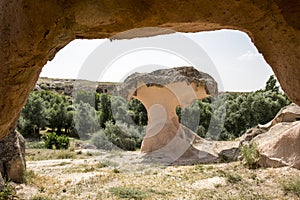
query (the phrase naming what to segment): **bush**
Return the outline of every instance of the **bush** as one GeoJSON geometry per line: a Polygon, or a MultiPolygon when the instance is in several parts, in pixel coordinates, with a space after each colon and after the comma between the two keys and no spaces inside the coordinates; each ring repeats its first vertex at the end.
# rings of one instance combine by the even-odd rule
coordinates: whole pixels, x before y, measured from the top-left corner
{"type": "Polygon", "coordinates": [[[56,159],[74,159],[75,157],[75,153],[73,152],[68,151],[64,150],[60,150],[60,151],[56,153],[56,159]]]}
{"type": "Polygon", "coordinates": [[[105,123],[105,129],[102,129],[92,136],[91,141],[91,143],[95,145],[97,148],[101,149],[110,150],[114,148],[114,146],[122,149],[132,151],[140,147],[143,137],[143,130],[141,130],[141,132],[133,126],[128,125],[120,122],[118,121],[114,124],[113,122],[109,121],[105,123]]]}
{"type": "Polygon", "coordinates": [[[298,196],[299,198],[300,196],[300,180],[296,179],[298,180],[296,180],[285,182],[282,184],[283,188],[283,189],[286,193],[289,192],[290,192],[298,196]]]}
{"type": "Polygon", "coordinates": [[[238,174],[228,174],[227,177],[227,181],[230,183],[235,184],[241,181],[242,181],[242,177],[238,174]]]}
{"type": "Polygon", "coordinates": [[[10,184],[11,183],[7,181],[5,184],[5,186],[4,190],[0,192],[0,200],[14,199],[15,195],[16,195],[16,191],[14,187],[10,184]]]}
{"type": "Polygon", "coordinates": [[[258,165],[257,163],[259,159],[259,155],[258,148],[256,143],[254,143],[249,146],[245,145],[240,148],[240,152],[242,157],[243,157],[243,161],[244,165],[251,169],[254,169],[258,167],[258,165]]]}
{"type": "Polygon", "coordinates": [[[50,133],[45,136],[45,147],[49,149],[68,149],[70,142],[68,137],[64,135],[58,135],[55,133],[50,133]]]}
{"type": "Polygon", "coordinates": [[[94,134],[93,135],[91,138],[91,143],[97,147],[98,149],[111,150],[112,150],[113,146],[113,145],[109,140],[107,136],[105,134],[103,129],[101,129],[101,130],[94,134]]]}

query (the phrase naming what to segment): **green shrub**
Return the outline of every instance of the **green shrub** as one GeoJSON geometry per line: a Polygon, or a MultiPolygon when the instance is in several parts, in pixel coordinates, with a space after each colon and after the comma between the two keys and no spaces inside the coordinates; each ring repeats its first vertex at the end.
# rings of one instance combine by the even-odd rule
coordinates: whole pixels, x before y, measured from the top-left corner
{"type": "Polygon", "coordinates": [[[61,150],[57,152],[56,155],[56,159],[74,159],[75,157],[75,153],[67,150],[61,150]]]}
{"type": "Polygon", "coordinates": [[[98,149],[111,150],[113,148],[113,144],[110,142],[108,138],[105,134],[103,129],[101,129],[101,130],[94,134],[93,135],[91,138],[91,143],[97,147],[98,149]]]}
{"type": "Polygon", "coordinates": [[[259,157],[258,147],[256,143],[254,143],[249,146],[246,145],[242,146],[241,145],[240,151],[241,155],[243,158],[243,164],[249,168],[252,169],[254,169],[258,167],[258,163],[259,157]]]}
{"type": "Polygon", "coordinates": [[[5,184],[5,186],[4,190],[0,192],[0,200],[14,199],[14,198],[16,194],[15,188],[10,184],[11,183],[7,181],[5,184]]]}
{"type": "Polygon", "coordinates": [[[59,135],[57,138],[57,143],[56,148],[59,149],[68,149],[68,148],[70,144],[69,138],[67,136],[63,135],[59,135]]]}
{"type": "Polygon", "coordinates": [[[143,137],[143,130],[140,132],[136,127],[132,126],[122,123],[118,121],[114,124],[114,123],[110,121],[105,123],[105,129],[102,129],[92,136],[91,141],[91,143],[95,145],[96,147],[100,149],[111,150],[115,148],[116,147],[126,150],[132,151],[140,147],[143,137]]]}
{"type": "Polygon", "coordinates": [[[300,181],[299,179],[295,179],[297,180],[287,181],[282,184],[283,188],[283,190],[287,193],[289,192],[294,194],[298,196],[299,198],[300,196],[300,181]]]}
{"type": "Polygon", "coordinates": [[[242,178],[239,174],[227,174],[227,176],[226,177],[228,182],[234,184],[239,182],[243,179],[242,178]]]}
{"type": "Polygon", "coordinates": [[[45,136],[45,147],[49,149],[68,149],[70,142],[68,137],[64,135],[58,135],[55,133],[50,133],[45,136]]]}
{"type": "Polygon", "coordinates": [[[51,200],[53,199],[46,196],[43,196],[37,195],[33,197],[29,200],[51,200]]]}
{"type": "Polygon", "coordinates": [[[44,141],[34,140],[32,141],[26,140],[26,148],[29,149],[43,149],[45,148],[45,144],[44,141]]]}
{"type": "Polygon", "coordinates": [[[34,181],[38,176],[33,170],[26,170],[24,174],[24,179],[26,184],[32,184],[34,181]]]}
{"type": "Polygon", "coordinates": [[[147,194],[143,191],[138,188],[134,188],[120,187],[112,187],[114,188],[110,188],[109,191],[116,196],[118,196],[120,198],[132,199],[137,200],[141,200],[147,198],[147,194]]]}

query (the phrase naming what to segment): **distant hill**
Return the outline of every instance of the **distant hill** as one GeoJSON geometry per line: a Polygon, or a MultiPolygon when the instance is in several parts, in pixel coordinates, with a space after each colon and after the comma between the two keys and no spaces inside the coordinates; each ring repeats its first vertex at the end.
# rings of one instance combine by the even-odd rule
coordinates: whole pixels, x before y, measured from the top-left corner
{"type": "Polygon", "coordinates": [[[48,90],[53,91],[64,94],[70,96],[71,96],[74,89],[82,89],[86,90],[95,91],[99,93],[106,93],[111,94],[116,86],[118,85],[118,83],[110,82],[94,82],[85,80],[69,79],[62,79],[54,78],[40,77],[38,80],[34,89],[35,91],[42,90],[48,90]]]}

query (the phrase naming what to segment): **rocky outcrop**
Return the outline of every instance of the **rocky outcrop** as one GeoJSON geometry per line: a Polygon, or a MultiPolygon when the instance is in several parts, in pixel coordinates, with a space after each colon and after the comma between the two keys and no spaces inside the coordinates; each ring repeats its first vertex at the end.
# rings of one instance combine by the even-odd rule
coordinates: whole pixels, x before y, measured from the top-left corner
{"type": "Polygon", "coordinates": [[[271,167],[290,166],[295,168],[300,169],[300,107],[295,104],[292,104],[281,109],[274,119],[265,125],[260,125],[247,131],[245,135],[241,139],[241,145],[247,145],[250,143],[256,143],[258,146],[259,155],[259,159],[258,164],[264,167],[271,167]]]}
{"type": "Polygon", "coordinates": [[[300,120],[300,107],[297,105],[293,103],[287,106],[286,106],[280,110],[271,122],[266,125],[269,126],[274,126],[276,124],[284,122],[294,122],[300,120]]]}
{"type": "MultiPolygon", "coordinates": [[[[148,115],[148,123],[146,131],[146,135],[142,143],[141,152],[152,152],[160,149],[164,147],[174,139],[181,139],[176,137],[177,133],[179,136],[181,131],[185,132],[179,123],[178,117],[176,114],[176,107],[179,106],[183,108],[188,107],[195,99],[202,99],[217,93],[217,84],[212,77],[207,74],[198,71],[192,67],[179,67],[181,68],[165,69],[159,70],[149,73],[135,73],[127,77],[125,81],[118,87],[118,93],[127,99],[134,98],[138,99],[146,108],[148,115]]],[[[182,132],[184,139],[186,134],[182,132]]],[[[192,138],[189,142],[193,142],[192,138]]]]}
{"type": "Polygon", "coordinates": [[[105,82],[106,83],[99,82],[95,82],[83,80],[67,79],[61,79],[43,78],[39,78],[35,86],[34,90],[38,91],[43,90],[53,91],[64,94],[70,96],[72,96],[74,92],[77,92],[74,90],[86,90],[91,91],[89,90],[95,91],[98,93],[103,93],[112,94],[115,88],[118,84],[119,83],[105,82]]]}
{"type": "Polygon", "coordinates": [[[48,0],[40,1],[13,0],[0,2],[0,44],[1,48],[0,57],[1,72],[0,77],[0,91],[4,91],[0,97],[0,138],[4,137],[14,128],[21,109],[25,103],[29,93],[34,87],[43,66],[54,57],[57,52],[75,38],[108,38],[120,32],[135,28],[152,27],[169,28],[159,31],[152,29],[138,29],[135,34],[123,34],[116,38],[121,39],[126,38],[143,37],[170,33],[175,31],[188,32],[195,32],[222,29],[226,28],[240,30],[247,33],[273,69],[283,89],[295,103],[300,104],[300,97],[298,92],[300,88],[300,59],[299,55],[300,49],[300,5],[300,1],[296,0],[286,1],[282,0],[260,1],[230,1],[226,0],[214,1],[205,0],[191,1],[172,0],[158,1],[138,1],[132,0],[120,1],[114,0],[58,1],[48,0]]]}
{"type": "MultiPolygon", "coordinates": [[[[211,95],[215,95],[218,91],[216,82],[210,75],[198,71],[192,67],[178,67],[178,68],[158,70],[150,73],[135,73],[129,76],[118,88],[117,93],[128,99],[135,98],[139,100],[146,108],[148,115],[148,124],[146,130],[146,134],[142,142],[141,151],[147,153],[153,157],[157,158],[161,158],[164,162],[185,164],[186,163],[201,163],[216,162],[220,156],[231,155],[222,147],[218,146],[216,142],[211,142],[201,138],[197,134],[180,124],[176,112],[176,106],[184,108],[190,105],[194,100],[206,98],[211,95]]],[[[198,116],[189,116],[193,118],[198,116]]]]}
{"type": "Polygon", "coordinates": [[[295,168],[300,169],[300,122],[294,122],[290,123],[279,123],[271,127],[269,131],[265,133],[254,138],[253,142],[258,143],[258,149],[260,157],[258,163],[260,166],[267,167],[273,167],[290,166],[295,168]]]}
{"type": "Polygon", "coordinates": [[[271,121],[264,125],[257,125],[257,126],[246,131],[246,132],[240,139],[242,145],[245,144],[249,144],[250,141],[257,136],[262,134],[265,133],[270,130],[271,127],[279,123],[288,123],[298,121],[300,120],[300,107],[297,105],[293,103],[289,105],[282,108],[271,121]]]}
{"type": "Polygon", "coordinates": [[[2,177],[4,177],[8,180],[10,180],[18,183],[22,183],[24,180],[24,175],[26,167],[25,154],[25,141],[22,135],[16,131],[14,131],[0,141],[0,170],[2,177]]]}

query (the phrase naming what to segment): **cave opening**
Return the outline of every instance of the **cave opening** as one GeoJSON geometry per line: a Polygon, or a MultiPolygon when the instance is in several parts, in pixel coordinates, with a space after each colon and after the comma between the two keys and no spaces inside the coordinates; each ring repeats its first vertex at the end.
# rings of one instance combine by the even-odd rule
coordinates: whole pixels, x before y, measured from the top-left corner
{"type": "MultiPolygon", "coordinates": [[[[143,48],[130,47],[131,44],[146,41],[149,43],[154,42],[163,42],[166,38],[173,37],[176,42],[176,35],[171,34],[144,38],[138,38],[129,40],[111,41],[107,39],[87,40],[75,40],[68,44],[65,48],[58,52],[54,59],[46,64],[41,72],[40,77],[71,79],[78,85],[82,84],[81,80],[85,79],[93,82],[92,86],[98,93],[111,95],[118,84],[126,79],[128,75],[138,72],[141,73],[148,73],[155,70],[183,66],[188,66],[194,64],[183,56],[173,52],[147,46],[143,48]],[[108,46],[113,43],[117,48],[122,48],[127,47],[129,50],[112,58],[105,69],[104,73],[97,71],[98,76],[94,76],[94,71],[88,70],[90,74],[81,69],[90,64],[89,57],[103,44],[108,46]],[[95,86],[95,82],[105,83],[106,85],[102,86],[95,86]],[[114,85],[111,87],[107,87],[108,84],[114,85]]],[[[201,47],[211,60],[213,67],[204,62],[202,64],[208,66],[199,66],[205,70],[215,67],[217,72],[217,80],[220,92],[224,93],[229,92],[248,92],[257,90],[262,88],[268,77],[272,74],[272,70],[255,47],[248,35],[240,31],[232,30],[220,30],[216,31],[193,33],[179,33],[201,47]]],[[[148,114],[143,104],[137,100],[133,103],[137,106],[136,111],[127,111],[120,109],[125,106],[118,102],[109,102],[109,106],[113,106],[109,115],[116,115],[114,116],[106,117],[114,122],[119,121],[127,123],[128,127],[135,124],[139,126],[138,131],[146,131],[140,126],[145,126],[148,120],[148,114]]],[[[200,123],[190,128],[204,138],[209,126],[210,119],[205,122],[200,119],[200,123]]],[[[185,109],[182,116],[184,116],[183,123],[188,126],[193,120],[189,118],[187,109],[185,109]]],[[[179,106],[176,110],[181,119],[181,110],[179,106]]],[[[98,66],[102,64],[100,56],[97,64],[98,66]]],[[[200,102],[206,103],[212,100],[206,99],[200,102]]],[[[196,113],[195,108],[193,112],[200,116],[199,109],[196,113]]],[[[131,101],[127,106],[133,108],[131,101]]],[[[195,102],[189,108],[195,107],[195,102]]],[[[189,54],[189,50],[185,50],[189,54]]],[[[94,108],[98,108],[97,104],[94,108]]],[[[195,120],[199,120],[197,116],[195,120]]],[[[203,58],[200,55],[199,59],[203,58]]],[[[105,128],[105,125],[100,126],[105,128]]]]}

